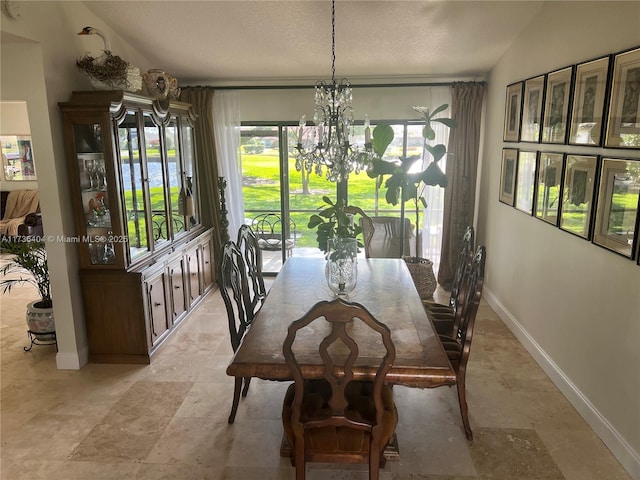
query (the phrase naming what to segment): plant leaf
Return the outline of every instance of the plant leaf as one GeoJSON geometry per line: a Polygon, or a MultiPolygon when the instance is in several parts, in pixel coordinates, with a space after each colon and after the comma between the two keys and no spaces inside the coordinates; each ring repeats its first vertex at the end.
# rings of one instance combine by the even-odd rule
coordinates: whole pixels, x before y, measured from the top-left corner
{"type": "Polygon", "coordinates": [[[372,145],[374,153],[380,158],[383,157],[384,153],[389,145],[393,140],[394,136],[394,132],[392,127],[387,124],[378,124],[373,130],[372,145]]]}
{"type": "Polygon", "coordinates": [[[333,206],[334,205],[333,201],[326,195],[322,197],[323,201],[328,204],[333,206]]]}
{"type": "Polygon", "coordinates": [[[446,146],[442,144],[438,144],[433,146],[429,144],[425,145],[425,149],[433,156],[435,162],[438,162],[446,153],[446,146]]]}
{"type": "Polygon", "coordinates": [[[404,157],[400,157],[400,161],[402,166],[402,171],[407,173],[410,169],[416,162],[417,161],[421,159],[421,155],[412,155],[414,156],[404,157]]]}
{"type": "Polygon", "coordinates": [[[310,218],[307,226],[311,229],[316,227],[321,224],[325,221],[319,216],[315,214],[312,214],[310,218]]]}
{"type": "Polygon", "coordinates": [[[453,119],[449,118],[439,118],[437,119],[432,119],[433,122],[438,122],[443,124],[450,128],[454,128],[457,127],[457,121],[453,119]]]}
{"type": "Polygon", "coordinates": [[[424,126],[423,131],[422,133],[424,138],[428,140],[434,140],[435,138],[435,132],[429,124],[428,124],[424,126]]]}
{"type": "Polygon", "coordinates": [[[421,180],[427,185],[431,185],[433,186],[438,185],[442,187],[446,187],[448,183],[447,177],[442,171],[435,161],[431,162],[421,175],[421,180]]]}
{"type": "Polygon", "coordinates": [[[417,185],[413,183],[409,184],[405,184],[405,185],[402,190],[402,194],[403,202],[413,199],[417,196],[417,185]]]}
{"type": "Polygon", "coordinates": [[[400,165],[398,162],[392,161],[387,161],[380,159],[373,159],[371,163],[371,167],[367,169],[367,175],[371,178],[373,178],[384,175],[390,175],[394,174],[396,170],[400,165]]]}
{"type": "Polygon", "coordinates": [[[432,118],[434,117],[433,116],[447,109],[449,105],[447,104],[443,104],[433,109],[435,110],[431,113],[430,118],[431,119],[436,120],[432,118]]]}

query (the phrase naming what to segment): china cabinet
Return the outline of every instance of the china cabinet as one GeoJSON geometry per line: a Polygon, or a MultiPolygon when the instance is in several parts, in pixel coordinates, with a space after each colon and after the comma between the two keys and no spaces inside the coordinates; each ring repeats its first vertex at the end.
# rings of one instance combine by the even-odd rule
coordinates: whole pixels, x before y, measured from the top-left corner
{"type": "Polygon", "coordinates": [[[76,229],[81,281],[89,348],[89,361],[116,363],[149,363],[155,351],[213,286],[212,232],[201,224],[200,217],[193,123],[196,119],[188,103],[154,99],[121,91],[97,91],[92,92],[73,92],[70,101],[58,104],[62,112],[76,229]]]}

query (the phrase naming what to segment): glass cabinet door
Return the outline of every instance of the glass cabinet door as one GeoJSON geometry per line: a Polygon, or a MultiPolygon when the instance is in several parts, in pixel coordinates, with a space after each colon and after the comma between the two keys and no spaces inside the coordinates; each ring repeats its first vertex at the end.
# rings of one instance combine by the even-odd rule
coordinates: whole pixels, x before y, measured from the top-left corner
{"type": "Polygon", "coordinates": [[[183,117],[181,120],[181,136],[183,153],[184,188],[190,197],[185,210],[186,216],[186,220],[188,224],[187,228],[193,225],[200,224],[199,207],[199,202],[197,196],[198,189],[196,184],[197,174],[196,176],[194,133],[193,128],[183,117]]]}
{"type": "Polygon", "coordinates": [[[74,130],[75,152],[79,175],[81,200],[83,207],[90,264],[98,265],[114,265],[116,261],[115,247],[112,241],[113,236],[110,207],[107,184],[107,174],[104,154],[102,126],[98,123],[74,124],[74,130]]]}
{"type": "Polygon", "coordinates": [[[168,222],[167,207],[167,200],[165,188],[166,184],[161,151],[161,128],[155,123],[150,113],[143,113],[146,165],[151,212],[151,227],[153,238],[153,243],[155,247],[160,246],[165,243],[170,239],[170,227],[168,222]]]}
{"type": "Polygon", "coordinates": [[[187,230],[187,226],[185,221],[186,197],[186,193],[183,184],[183,172],[179,146],[179,140],[177,119],[173,116],[165,128],[166,148],[166,155],[168,171],[168,177],[169,193],[172,227],[174,238],[187,230]]]}
{"type": "Polygon", "coordinates": [[[138,113],[134,112],[128,112],[118,127],[118,138],[120,154],[121,171],[125,205],[124,209],[125,219],[125,234],[128,240],[130,261],[133,262],[139,257],[150,250],[150,245],[148,236],[147,211],[144,189],[144,172],[140,147],[138,113]]]}

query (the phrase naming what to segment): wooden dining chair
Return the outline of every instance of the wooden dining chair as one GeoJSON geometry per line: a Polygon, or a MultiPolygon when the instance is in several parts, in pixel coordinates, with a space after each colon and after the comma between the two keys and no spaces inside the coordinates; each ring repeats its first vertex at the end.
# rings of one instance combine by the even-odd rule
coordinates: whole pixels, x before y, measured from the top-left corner
{"type": "Polygon", "coordinates": [[[482,294],[485,264],[486,260],[486,250],[485,246],[478,246],[470,268],[468,288],[462,307],[462,316],[460,324],[452,336],[446,335],[438,335],[457,377],[456,382],[459,404],[464,428],[467,439],[471,441],[473,436],[468,417],[468,408],[466,398],[466,370],[469,357],[476,317],[482,294]]]}
{"type": "Polygon", "coordinates": [[[264,302],[267,293],[262,272],[262,253],[258,243],[257,237],[249,225],[242,225],[238,231],[237,238],[237,246],[242,252],[249,280],[249,286],[250,312],[255,315],[264,302]]]}
{"type": "MultiPolygon", "coordinates": [[[[377,320],[361,305],[337,299],[317,303],[301,318],[291,323],[283,347],[283,354],[294,381],[285,394],[282,416],[283,425],[291,450],[291,460],[296,469],[296,480],[305,479],[306,462],[369,463],[369,479],[379,479],[379,470],[385,463],[383,452],[395,430],[398,419],[392,389],[383,382],[395,358],[395,349],[388,327],[377,320]],[[380,363],[374,373],[373,381],[355,380],[353,368],[361,351],[368,356],[374,355],[370,350],[377,346],[380,363]],[[296,354],[292,349],[298,333],[313,322],[311,328],[326,329],[328,333],[322,342],[296,354]],[[306,364],[308,356],[319,354],[324,364],[322,368],[306,364]],[[309,380],[305,375],[312,372],[322,379],[309,380]]],[[[303,343],[304,329],[298,340],[303,343]]]]}
{"type": "MultiPolygon", "coordinates": [[[[242,253],[235,242],[229,240],[223,246],[219,272],[220,284],[220,290],[227,312],[231,345],[233,352],[237,350],[253,319],[253,313],[249,290],[247,272],[242,253]]],[[[235,377],[234,393],[232,407],[228,423],[234,423],[241,393],[244,398],[247,394],[251,377],[235,377]],[[244,389],[242,388],[244,380],[244,389]]]]}
{"type": "Polygon", "coordinates": [[[474,254],[474,231],[473,226],[468,226],[461,240],[461,247],[457,258],[456,269],[448,304],[437,303],[432,300],[423,300],[423,305],[435,328],[438,333],[450,335],[453,333],[459,324],[462,313],[461,305],[465,297],[465,289],[468,283],[468,276],[472,259],[474,254]]]}
{"type": "Polygon", "coordinates": [[[359,207],[355,206],[348,205],[344,207],[344,213],[351,215],[359,215],[359,223],[362,230],[363,242],[365,254],[366,258],[369,258],[370,246],[374,231],[374,227],[372,219],[359,207]]]}
{"type": "Polygon", "coordinates": [[[409,252],[410,246],[409,240],[412,235],[411,224],[408,218],[405,218],[403,239],[404,249],[401,243],[401,221],[400,217],[388,217],[375,216],[369,217],[372,222],[361,222],[361,226],[363,230],[363,236],[371,238],[368,243],[365,243],[365,254],[367,258],[401,258],[404,252],[409,252]]]}

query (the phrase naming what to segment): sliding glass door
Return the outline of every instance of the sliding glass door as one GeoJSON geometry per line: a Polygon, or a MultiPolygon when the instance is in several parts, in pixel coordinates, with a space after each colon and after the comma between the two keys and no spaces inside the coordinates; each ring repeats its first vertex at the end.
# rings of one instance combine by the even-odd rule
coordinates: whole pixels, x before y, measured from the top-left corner
{"type": "MultiPolygon", "coordinates": [[[[313,172],[297,171],[295,165],[295,147],[298,137],[298,125],[276,124],[254,124],[241,127],[241,153],[245,223],[250,225],[259,238],[263,259],[263,272],[268,275],[277,273],[286,259],[294,255],[322,255],[317,244],[315,231],[308,228],[309,217],[324,205],[323,196],[328,196],[332,201],[336,201],[336,184],[313,172]]],[[[400,216],[400,206],[386,203],[384,186],[379,190],[374,179],[369,178],[365,171],[357,175],[351,173],[348,184],[348,204],[361,207],[369,216],[400,216]]],[[[420,250],[422,255],[437,263],[440,251],[443,188],[428,187],[422,193],[429,207],[425,212],[420,207],[420,250]]],[[[391,160],[409,156],[421,158],[423,153],[422,124],[415,122],[393,122],[394,140],[387,150],[384,159],[391,160]]],[[[355,126],[351,141],[362,144],[364,140],[363,126],[355,126]]],[[[415,206],[409,201],[406,205],[406,215],[413,225],[415,234],[415,206]]],[[[302,135],[312,135],[312,127],[307,126],[302,135]]],[[[411,251],[415,251],[415,235],[411,242],[411,251]]],[[[416,162],[416,169],[425,168],[420,162],[416,162]]]]}

